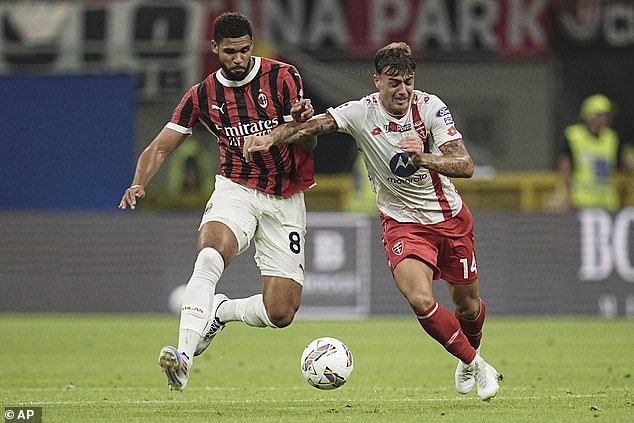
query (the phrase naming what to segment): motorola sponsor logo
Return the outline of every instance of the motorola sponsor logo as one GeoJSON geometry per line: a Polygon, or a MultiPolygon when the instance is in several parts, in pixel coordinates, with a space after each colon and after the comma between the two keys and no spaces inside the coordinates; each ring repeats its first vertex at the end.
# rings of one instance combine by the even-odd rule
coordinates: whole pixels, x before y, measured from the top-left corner
{"type": "Polygon", "coordinates": [[[397,185],[408,185],[415,184],[424,180],[427,179],[428,175],[426,174],[421,174],[411,178],[402,178],[388,177],[387,179],[388,181],[397,185]]]}
{"type": "Polygon", "coordinates": [[[416,166],[411,159],[411,157],[406,153],[403,152],[397,153],[390,159],[390,165],[391,172],[398,177],[388,177],[387,181],[397,185],[406,185],[418,183],[426,179],[429,176],[425,173],[413,176],[420,168],[420,166],[416,166]]]}

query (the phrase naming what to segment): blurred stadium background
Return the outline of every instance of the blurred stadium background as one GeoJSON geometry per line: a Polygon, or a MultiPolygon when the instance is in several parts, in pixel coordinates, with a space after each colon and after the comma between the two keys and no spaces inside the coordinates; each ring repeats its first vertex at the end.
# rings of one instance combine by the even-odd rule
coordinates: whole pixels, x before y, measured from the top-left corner
{"type": "MultiPolygon", "coordinates": [[[[612,214],[598,210],[566,212],[554,164],[563,128],[577,119],[579,103],[589,94],[604,93],[620,106],[614,124],[623,141],[634,142],[634,4],[630,1],[462,0],[213,0],[207,1],[89,0],[81,1],[7,1],[0,4],[0,312],[168,312],[169,294],[188,279],[195,255],[195,233],[203,206],[213,184],[207,167],[217,168],[217,149],[208,133],[196,131],[189,147],[182,147],[154,180],[138,212],[117,211],[120,196],[130,182],[138,154],[166,122],[184,91],[218,66],[209,49],[213,17],[229,9],[246,13],[255,25],[256,53],[297,64],[317,111],[372,92],[372,57],[377,48],[399,39],[412,45],[418,62],[417,88],[439,95],[449,105],[477,165],[474,179],[455,181],[475,217],[481,291],[491,314],[579,314],[634,317],[634,183],[630,177],[620,179],[625,208],[612,214]],[[195,190],[183,193],[181,189],[193,169],[195,190]]],[[[308,210],[307,277],[302,315],[307,318],[362,318],[372,314],[410,313],[388,273],[380,239],[380,228],[356,158],[355,144],[342,134],[323,137],[316,151],[317,186],[306,192],[308,210]]],[[[247,295],[260,289],[251,250],[232,263],[217,288],[231,295],[247,295]]],[[[444,287],[438,286],[440,301],[447,302],[444,287]]]]}

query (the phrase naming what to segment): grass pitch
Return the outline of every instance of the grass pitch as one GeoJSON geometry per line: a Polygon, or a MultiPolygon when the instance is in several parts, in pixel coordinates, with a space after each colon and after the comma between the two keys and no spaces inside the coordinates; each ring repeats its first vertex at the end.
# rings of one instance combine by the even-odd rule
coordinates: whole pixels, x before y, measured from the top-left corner
{"type": "Polygon", "coordinates": [[[3,363],[0,369],[0,407],[39,406],[43,411],[43,422],[308,422],[511,422],[572,422],[589,421],[622,422],[634,420],[633,374],[634,370],[634,321],[574,317],[558,318],[514,318],[491,316],[486,321],[482,355],[504,375],[501,392],[490,404],[478,400],[475,392],[461,397],[452,386],[456,361],[422,330],[413,317],[375,318],[365,321],[297,321],[284,330],[249,328],[240,324],[229,324],[203,356],[195,361],[186,392],[170,392],[156,361],[161,346],[177,343],[178,318],[174,316],[102,315],[38,315],[0,314],[3,363]],[[299,368],[300,355],[307,343],[320,336],[333,336],[345,342],[354,354],[355,366],[351,379],[339,390],[321,392],[305,383],[299,368]]]}

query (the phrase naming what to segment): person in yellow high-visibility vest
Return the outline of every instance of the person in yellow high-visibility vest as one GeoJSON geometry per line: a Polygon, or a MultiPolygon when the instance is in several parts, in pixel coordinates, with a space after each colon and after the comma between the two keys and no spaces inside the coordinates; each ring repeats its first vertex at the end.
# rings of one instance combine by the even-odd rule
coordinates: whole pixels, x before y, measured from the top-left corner
{"type": "Polygon", "coordinates": [[[626,167],[619,136],[611,127],[615,106],[609,98],[601,94],[595,94],[585,99],[581,105],[580,114],[582,122],[568,126],[564,132],[564,142],[558,158],[558,168],[564,183],[567,205],[572,209],[589,208],[599,208],[614,211],[620,207],[620,201],[616,179],[617,171],[626,167]]]}

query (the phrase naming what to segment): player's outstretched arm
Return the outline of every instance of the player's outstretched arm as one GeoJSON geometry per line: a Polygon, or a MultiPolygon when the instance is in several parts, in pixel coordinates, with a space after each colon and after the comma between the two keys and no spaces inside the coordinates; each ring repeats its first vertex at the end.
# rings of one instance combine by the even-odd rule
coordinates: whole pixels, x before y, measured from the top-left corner
{"type": "Polygon", "coordinates": [[[165,159],[187,136],[171,129],[167,128],[163,128],[160,132],[141,154],[138,159],[134,177],[130,187],[125,190],[119,205],[119,209],[125,209],[129,206],[131,209],[135,209],[137,200],[145,196],[145,187],[159,170],[165,159]]]}
{"type": "Polygon", "coordinates": [[[453,177],[469,178],[473,175],[474,165],[471,157],[462,139],[452,141],[448,142],[440,147],[443,156],[423,152],[423,144],[420,137],[407,137],[399,142],[398,147],[410,154],[415,164],[437,172],[446,176],[453,177]]]}
{"type": "Polygon", "coordinates": [[[246,161],[251,161],[253,153],[260,151],[266,151],[273,145],[288,144],[300,142],[305,139],[329,133],[335,132],[338,128],[336,123],[330,114],[325,113],[316,116],[305,122],[300,123],[296,122],[290,122],[286,124],[277,126],[269,134],[258,136],[246,136],[243,147],[243,155],[246,161]]]}

